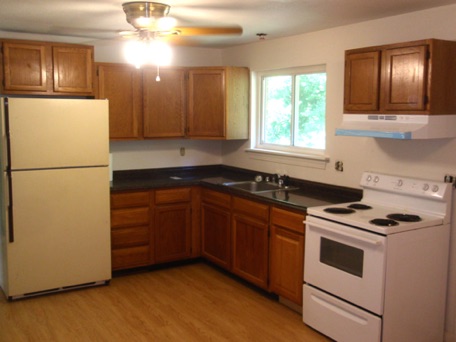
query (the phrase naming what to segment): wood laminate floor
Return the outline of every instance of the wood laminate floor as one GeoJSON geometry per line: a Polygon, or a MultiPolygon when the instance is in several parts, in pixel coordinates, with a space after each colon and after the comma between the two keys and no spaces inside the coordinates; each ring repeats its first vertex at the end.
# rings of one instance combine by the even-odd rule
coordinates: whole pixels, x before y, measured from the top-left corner
{"type": "Polygon", "coordinates": [[[0,298],[0,342],[71,341],[199,341],[258,341],[265,342],[294,341],[309,342],[329,340],[306,326],[302,322],[301,315],[204,263],[188,265],[116,277],[112,280],[110,285],[79,290],[11,302],[7,302],[4,296],[0,298]]]}

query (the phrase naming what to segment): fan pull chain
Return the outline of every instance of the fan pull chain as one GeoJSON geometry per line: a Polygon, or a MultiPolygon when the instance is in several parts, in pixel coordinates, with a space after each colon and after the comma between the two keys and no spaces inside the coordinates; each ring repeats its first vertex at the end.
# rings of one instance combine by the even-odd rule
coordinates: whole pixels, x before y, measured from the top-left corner
{"type": "Polygon", "coordinates": [[[159,69],[159,64],[157,64],[157,71],[156,82],[160,82],[161,78],[160,80],[159,69]]]}

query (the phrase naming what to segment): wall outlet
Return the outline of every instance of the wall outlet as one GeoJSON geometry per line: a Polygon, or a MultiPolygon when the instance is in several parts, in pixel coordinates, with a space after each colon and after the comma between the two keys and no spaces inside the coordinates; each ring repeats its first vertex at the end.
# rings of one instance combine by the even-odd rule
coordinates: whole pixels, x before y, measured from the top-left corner
{"type": "Polygon", "coordinates": [[[453,188],[456,188],[456,176],[448,174],[447,173],[444,177],[444,182],[447,183],[451,183],[453,184],[453,188]]]}
{"type": "Polygon", "coordinates": [[[341,172],[343,172],[343,162],[341,161],[336,161],[335,164],[335,170],[341,172]]]}

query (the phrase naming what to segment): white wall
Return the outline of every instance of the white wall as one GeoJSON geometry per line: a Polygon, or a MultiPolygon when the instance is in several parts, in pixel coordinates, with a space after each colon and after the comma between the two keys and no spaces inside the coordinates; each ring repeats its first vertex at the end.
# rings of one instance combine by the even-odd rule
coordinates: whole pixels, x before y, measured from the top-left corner
{"type": "Polygon", "coordinates": [[[135,141],[128,142],[120,141],[110,143],[110,151],[112,154],[112,164],[113,170],[145,169],[154,168],[181,167],[199,165],[215,165],[222,164],[221,149],[221,143],[216,141],[203,141],[195,140],[179,139],[177,140],[157,140],[135,141]],[[181,157],[180,150],[183,146],[185,150],[185,155],[181,157]]]}
{"type": "Polygon", "coordinates": [[[223,51],[223,63],[248,66],[252,72],[286,67],[312,65],[323,63],[327,65],[327,156],[331,159],[325,170],[312,167],[285,165],[278,165],[252,159],[244,150],[250,144],[224,143],[223,162],[229,165],[274,172],[279,168],[286,169],[291,176],[316,181],[357,188],[362,171],[369,170],[441,180],[446,173],[456,174],[456,139],[447,139],[428,141],[403,141],[382,139],[335,136],[334,131],[342,119],[343,103],[344,52],[347,49],[430,38],[456,40],[456,5],[452,5],[424,11],[306,34],[230,48],[223,51]],[[336,172],[333,165],[337,159],[344,162],[344,172],[336,172]]]}
{"type": "MultiPolygon", "coordinates": [[[[262,161],[250,158],[252,154],[244,152],[250,143],[224,142],[222,153],[224,164],[269,172],[274,172],[279,169],[286,170],[290,176],[321,182],[357,188],[362,172],[366,170],[440,180],[448,173],[456,176],[456,139],[409,141],[352,137],[336,137],[334,133],[342,118],[343,100],[344,51],[348,49],[430,38],[456,40],[456,5],[453,5],[419,12],[301,35],[230,48],[223,51],[223,63],[227,64],[248,66],[253,73],[264,70],[326,63],[327,67],[327,154],[331,160],[325,169],[290,164],[296,164],[291,158],[282,164],[262,161]],[[344,162],[344,172],[336,172],[333,165],[337,159],[344,162]]],[[[450,274],[447,314],[447,323],[445,341],[456,341],[456,224],[453,224],[451,241],[450,274]]],[[[453,216],[456,222],[456,204],[453,204],[453,216]]]]}

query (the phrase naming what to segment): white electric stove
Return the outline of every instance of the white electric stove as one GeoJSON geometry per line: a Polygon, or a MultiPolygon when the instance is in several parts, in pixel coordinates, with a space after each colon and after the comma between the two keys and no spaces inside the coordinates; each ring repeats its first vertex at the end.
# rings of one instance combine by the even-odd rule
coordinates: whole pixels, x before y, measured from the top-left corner
{"type": "Polygon", "coordinates": [[[310,326],[337,341],[358,342],[443,341],[449,248],[452,197],[453,185],[449,183],[369,172],[365,172],[362,177],[363,197],[361,201],[307,208],[303,299],[303,321],[310,326]]]}

